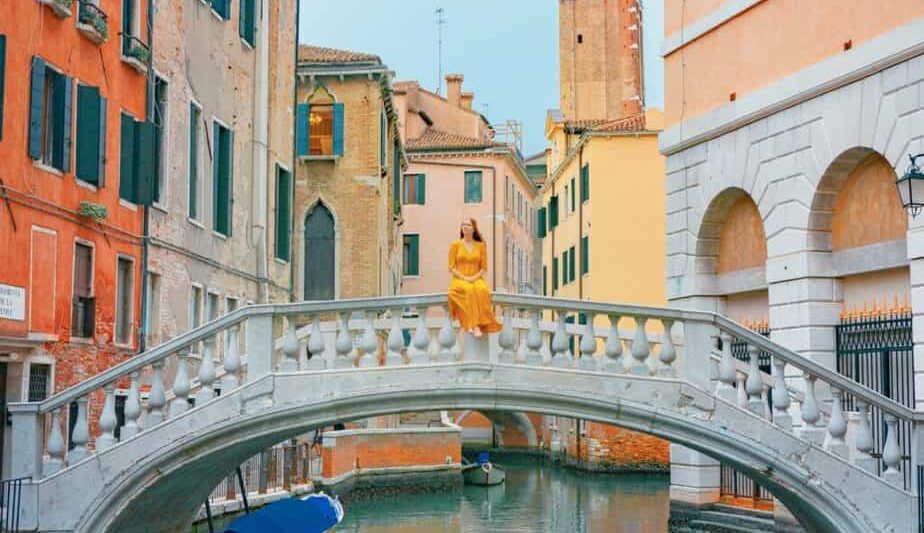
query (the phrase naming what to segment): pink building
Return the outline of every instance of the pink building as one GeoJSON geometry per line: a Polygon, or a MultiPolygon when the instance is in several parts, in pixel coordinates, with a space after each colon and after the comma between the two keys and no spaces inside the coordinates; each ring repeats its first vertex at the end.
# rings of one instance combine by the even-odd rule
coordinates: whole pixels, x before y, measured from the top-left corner
{"type": "Polygon", "coordinates": [[[409,163],[402,186],[404,266],[403,294],[419,294],[445,291],[450,281],[447,266],[448,247],[452,240],[458,238],[460,221],[465,217],[475,218],[490,250],[488,283],[497,291],[538,293],[536,269],[536,186],[529,180],[521,153],[515,146],[494,141],[494,131],[485,117],[472,109],[473,93],[462,91],[462,75],[446,75],[447,93],[446,98],[422,88],[417,82],[398,82],[394,84],[394,99],[409,163]]]}

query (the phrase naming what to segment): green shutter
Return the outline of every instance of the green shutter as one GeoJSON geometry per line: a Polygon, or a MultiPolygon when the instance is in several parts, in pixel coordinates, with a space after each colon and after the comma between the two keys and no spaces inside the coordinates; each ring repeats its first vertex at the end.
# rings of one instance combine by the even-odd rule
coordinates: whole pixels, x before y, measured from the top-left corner
{"type": "Polygon", "coordinates": [[[291,214],[291,175],[288,171],[277,166],[276,203],[276,257],[287,262],[290,258],[290,236],[291,214]]]}
{"type": "Polygon", "coordinates": [[[464,174],[465,180],[464,203],[478,203],[482,202],[482,171],[467,171],[464,174]]]}
{"type": "Polygon", "coordinates": [[[99,104],[99,131],[98,136],[99,140],[98,165],[98,179],[97,186],[101,187],[105,186],[105,180],[107,133],[107,99],[100,97],[99,104]]]}
{"type": "Polygon", "coordinates": [[[559,199],[557,195],[551,196],[549,207],[549,225],[548,223],[549,230],[556,228],[558,226],[559,218],[559,199]]]}
{"type": "Polygon", "coordinates": [[[134,201],[135,195],[135,180],[134,173],[135,167],[134,162],[135,156],[134,152],[135,132],[134,119],[130,116],[123,113],[120,120],[120,159],[119,194],[120,198],[129,201],[134,201]]]}
{"type": "Polygon", "coordinates": [[[251,47],[255,47],[256,21],[256,12],[255,8],[256,4],[255,0],[241,0],[240,4],[239,29],[240,35],[244,41],[248,43],[251,47]]]}
{"type": "Polygon", "coordinates": [[[589,274],[589,236],[583,236],[581,242],[581,274],[589,274]]]}
{"type": "Polygon", "coordinates": [[[576,179],[572,176],[571,183],[570,208],[570,212],[574,212],[576,209],[576,199],[578,192],[576,186],[576,179]]]}
{"type": "Polygon", "coordinates": [[[66,76],[55,73],[54,79],[54,89],[52,106],[54,127],[52,142],[51,161],[51,166],[63,172],[70,172],[71,132],[71,110],[72,106],[71,95],[72,79],[66,76]]]}
{"type": "Polygon", "coordinates": [[[213,9],[219,14],[222,19],[228,20],[230,17],[230,0],[211,0],[211,4],[213,9]]]}
{"type": "Polygon", "coordinates": [[[333,155],[338,156],[342,156],[344,153],[344,103],[334,103],[333,106],[333,150],[333,155]]]}
{"type": "Polygon", "coordinates": [[[296,120],[296,152],[298,157],[307,157],[309,154],[309,121],[310,105],[303,103],[297,105],[296,120]]]}
{"type": "Polygon", "coordinates": [[[588,201],[590,198],[590,185],[589,164],[585,164],[581,169],[581,199],[582,203],[588,201]]]}
{"type": "Polygon", "coordinates": [[[538,238],[544,238],[547,233],[547,228],[546,224],[547,220],[547,209],[543,207],[538,210],[537,223],[537,234],[538,238]]]}
{"type": "Polygon", "coordinates": [[[201,111],[195,104],[191,102],[189,113],[189,125],[188,154],[189,158],[188,189],[188,214],[189,218],[198,219],[198,166],[199,160],[198,137],[200,115],[201,111]]]}
{"type": "Polygon", "coordinates": [[[31,159],[39,161],[42,157],[42,116],[44,85],[44,81],[46,69],[44,60],[38,56],[34,56],[32,60],[30,105],[28,154],[31,159]]]}
{"type": "Polygon", "coordinates": [[[101,139],[99,135],[101,98],[99,88],[85,85],[78,85],[77,90],[76,156],[76,177],[88,183],[97,184],[100,176],[100,143],[101,139]]]}
{"type": "Polygon", "coordinates": [[[570,279],[569,272],[569,251],[565,250],[562,255],[562,284],[563,286],[568,284],[570,279]]]}
{"type": "Polygon", "coordinates": [[[548,273],[548,269],[545,265],[542,268],[542,293],[544,296],[548,296],[547,277],[548,273]]]}
{"type": "Polygon", "coordinates": [[[559,285],[559,260],[557,257],[553,257],[552,264],[552,288],[553,292],[558,289],[559,285]]]}
{"type": "Polygon", "coordinates": [[[576,278],[576,251],[574,246],[572,246],[569,251],[569,264],[568,269],[569,275],[569,279],[572,283],[576,278]]]}
{"type": "Polygon", "coordinates": [[[410,271],[411,275],[420,275],[419,260],[419,235],[411,235],[411,242],[410,240],[411,249],[410,253],[411,259],[410,271]]]}
{"type": "Polygon", "coordinates": [[[213,229],[217,232],[227,236],[231,236],[232,224],[232,206],[233,142],[232,132],[215,121],[214,126],[213,143],[215,147],[215,158],[213,168],[213,229]]]}
{"type": "Polygon", "coordinates": [[[156,155],[156,147],[157,129],[154,122],[134,122],[135,137],[134,146],[134,161],[135,165],[134,174],[135,181],[133,202],[139,205],[150,205],[154,199],[156,184],[156,170],[157,166],[156,155]]]}
{"type": "Polygon", "coordinates": [[[3,137],[3,117],[4,105],[5,83],[6,46],[6,35],[0,35],[0,141],[3,137]]]}
{"type": "Polygon", "coordinates": [[[425,191],[426,185],[426,174],[418,174],[417,176],[416,203],[420,205],[425,205],[426,197],[425,191]]]}

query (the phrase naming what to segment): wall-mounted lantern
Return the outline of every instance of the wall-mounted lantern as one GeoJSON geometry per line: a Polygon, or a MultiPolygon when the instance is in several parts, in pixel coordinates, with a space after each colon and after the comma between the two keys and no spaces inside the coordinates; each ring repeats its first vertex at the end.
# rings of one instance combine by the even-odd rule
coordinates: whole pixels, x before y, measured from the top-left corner
{"type": "Polygon", "coordinates": [[[912,217],[916,217],[924,207],[924,173],[917,164],[917,160],[924,157],[924,153],[920,154],[914,155],[909,154],[910,164],[905,174],[900,177],[896,180],[896,184],[903,207],[911,213],[912,217]]]}

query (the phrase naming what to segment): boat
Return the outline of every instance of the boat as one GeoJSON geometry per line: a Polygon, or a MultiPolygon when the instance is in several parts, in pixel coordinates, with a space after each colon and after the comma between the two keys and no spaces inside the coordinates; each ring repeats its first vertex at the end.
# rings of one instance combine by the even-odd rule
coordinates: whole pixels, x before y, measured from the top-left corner
{"type": "Polygon", "coordinates": [[[498,465],[491,462],[489,458],[488,452],[481,452],[476,463],[471,463],[463,464],[462,471],[464,482],[468,484],[482,486],[491,486],[498,485],[504,482],[506,475],[504,469],[498,465]]]}
{"type": "Polygon", "coordinates": [[[316,493],[297,499],[281,500],[270,504],[260,510],[237,519],[223,533],[324,533],[330,531],[343,520],[344,512],[341,502],[337,499],[322,493],[316,493]]]}

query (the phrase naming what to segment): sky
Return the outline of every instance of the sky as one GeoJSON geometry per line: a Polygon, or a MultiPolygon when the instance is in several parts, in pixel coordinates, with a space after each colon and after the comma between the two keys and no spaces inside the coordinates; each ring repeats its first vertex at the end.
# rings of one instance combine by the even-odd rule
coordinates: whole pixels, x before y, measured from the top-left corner
{"type": "MultiPolygon", "coordinates": [[[[326,46],[376,54],[395,72],[397,80],[417,80],[427,89],[436,90],[438,76],[436,6],[444,8],[443,43],[443,73],[464,73],[463,90],[475,92],[474,108],[495,124],[510,119],[522,122],[524,156],[545,149],[544,126],[547,109],[558,108],[558,0],[300,0],[300,43],[326,46]]],[[[644,19],[645,81],[647,106],[663,108],[663,68],[659,53],[663,24],[663,0],[642,0],[644,19]]]]}

